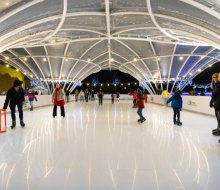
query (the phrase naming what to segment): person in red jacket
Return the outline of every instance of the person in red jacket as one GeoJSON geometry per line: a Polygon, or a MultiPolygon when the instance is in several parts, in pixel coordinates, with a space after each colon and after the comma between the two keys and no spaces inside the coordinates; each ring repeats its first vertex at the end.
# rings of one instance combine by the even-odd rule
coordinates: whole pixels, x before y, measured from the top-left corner
{"type": "Polygon", "coordinates": [[[30,111],[33,111],[33,101],[35,101],[33,100],[38,101],[33,90],[31,89],[30,88],[27,95],[30,105],[30,111]]]}
{"type": "Polygon", "coordinates": [[[65,94],[62,86],[58,83],[57,83],[53,93],[52,96],[52,101],[54,105],[53,112],[53,117],[55,118],[57,115],[57,106],[59,106],[61,110],[61,116],[65,117],[65,111],[64,106],[65,102],[64,100],[65,94]]]}
{"type": "Polygon", "coordinates": [[[133,108],[136,108],[137,107],[136,103],[137,99],[137,94],[135,90],[134,92],[130,93],[130,96],[134,97],[133,98],[133,108]]]}
{"type": "Polygon", "coordinates": [[[142,123],[146,120],[144,116],[143,117],[142,113],[144,106],[144,101],[145,99],[140,89],[138,89],[137,92],[137,103],[136,103],[138,108],[137,113],[139,115],[140,119],[138,119],[138,122],[142,123]]]}

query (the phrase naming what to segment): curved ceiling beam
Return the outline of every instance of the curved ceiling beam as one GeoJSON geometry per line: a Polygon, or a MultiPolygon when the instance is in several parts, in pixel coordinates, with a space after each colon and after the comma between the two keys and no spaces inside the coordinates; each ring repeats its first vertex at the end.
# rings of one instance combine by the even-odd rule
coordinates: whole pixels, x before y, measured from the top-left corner
{"type": "MultiPolygon", "coordinates": [[[[180,68],[177,74],[176,78],[180,77],[179,76],[179,75],[184,67],[186,63],[187,63],[191,56],[189,55],[185,60],[181,67],[180,68]]],[[[171,90],[171,94],[172,93],[174,88],[177,81],[175,80],[171,90]]],[[[195,47],[191,52],[190,54],[194,54],[194,53],[198,48],[199,47],[195,47]]]]}
{"type": "MultiPolygon", "coordinates": [[[[44,80],[46,80],[45,76],[41,68],[38,64],[36,60],[32,57],[32,58],[39,70],[44,80]]],[[[49,87],[48,82],[46,82],[46,84],[50,93],[51,93],[51,91],[49,87]]],[[[25,48],[23,49],[30,55],[31,55],[29,51],[25,48]]]]}
{"type": "MultiPolygon", "coordinates": [[[[99,41],[93,44],[83,52],[79,58],[80,59],[88,53],[86,52],[88,52],[97,45],[103,41],[104,40],[99,40],[99,41]]],[[[79,61],[77,61],[71,69],[67,76],[67,80],[68,80],[70,76],[72,73],[72,72],[77,64],[78,64],[79,61]]]]}
{"type": "Polygon", "coordinates": [[[181,40],[174,36],[166,32],[166,30],[160,27],[160,26],[156,20],[152,10],[151,4],[151,0],[146,0],[148,11],[151,19],[155,26],[164,34],[168,37],[169,37],[175,40],[181,41],[181,40]]]}
{"type": "Polygon", "coordinates": [[[107,35],[108,41],[108,50],[109,64],[109,68],[111,71],[111,58],[112,60],[111,55],[111,37],[110,39],[111,35],[111,31],[110,20],[110,9],[109,0],[105,0],[105,6],[106,22],[107,35]]]}
{"type": "MultiPolygon", "coordinates": [[[[1,42],[6,39],[12,36],[29,28],[36,26],[40,24],[47,23],[47,22],[59,19],[63,16],[61,15],[57,15],[53,16],[37,20],[38,21],[33,21],[29,23],[24,25],[24,26],[18,28],[0,37],[0,42],[1,42]]],[[[106,14],[99,12],[76,12],[74,13],[67,13],[66,17],[85,16],[103,16],[106,14]]]]}
{"type": "Polygon", "coordinates": [[[38,43],[41,43],[48,40],[57,34],[57,33],[61,28],[63,25],[66,18],[67,10],[68,5],[67,0],[63,0],[63,12],[62,17],[59,24],[54,32],[47,36],[41,41],[38,43]]]}
{"type": "MultiPolygon", "coordinates": [[[[140,59],[140,60],[145,67],[148,71],[152,79],[153,79],[152,73],[150,72],[149,68],[148,68],[143,60],[141,60],[140,56],[131,48],[126,44],[120,41],[121,40],[115,40],[118,42],[128,49],[132,52],[133,52],[134,55],[139,59],[140,59]]],[[[137,68],[139,71],[140,72],[141,72],[140,69],[135,66],[135,64],[132,65],[137,68]]],[[[144,76],[144,74],[142,74],[145,79],[148,80],[150,80],[144,76]]],[[[154,89],[152,85],[150,84],[153,90],[154,92],[154,89]]],[[[154,82],[155,86],[156,86],[156,85],[154,82]]]]}
{"type": "MultiPolygon", "coordinates": [[[[31,67],[29,67],[29,65],[21,58],[17,58],[32,72],[32,73],[36,78],[37,76],[37,75],[31,67]]],[[[16,57],[18,57],[13,51],[9,50],[7,51],[9,52],[16,57]]],[[[32,76],[32,78],[33,78],[33,77],[32,76]]]]}
{"type": "Polygon", "coordinates": [[[207,7],[208,6],[202,5],[203,4],[197,2],[193,0],[179,0],[185,3],[191,5],[189,6],[193,6],[213,16],[214,18],[215,16],[218,20],[220,17],[220,13],[219,13],[211,8],[207,7]]]}
{"type": "Polygon", "coordinates": [[[46,56],[49,67],[51,76],[52,81],[53,79],[53,73],[50,61],[48,52],[46,46],[43,46],[45,51],[46,56]]]}
{"type": "MultiPolygon", "coordinates": [[[[159,65],[159,63],[155,49],[151,41],[150,44],[150,45],[154,55],[156,57],[155,62],[156,60],[157,67],[159,71],[159,76],[161,81],[161,71],[159,65]]],[[[162,80],[161,83],[161,89],[163,90],[162,80]]]]}
{"type": "Polygon", "coordinates": [[[7,19],[26,9],[35,5],[44,1],[45,0],[33,0],[33,1],[25,3],[25,4],[11,11],[3,16],[0,17],[0,23],[1,23],[7,19]]]}
{"type": "Polygon", "coordinates": [[[67,58],[66,58],[69,47],[70,43],[67,43],[64,51],[64,57],[63,57],[60,69],[59,79],[60,81],[62,73],[63,69],[63,66],[66,61],[67,58]]]}
{"type": "Polygon", "coordinates": [[[216,57],[207,56],[211,53],[211,52],[215,50],[213,47],[211,50],[207,52],[208,53],[203,56],[205,57],[201,57],[198,61],[194,63],[192,67],[185,73],[185,76],[189,75],[189,74],[200,61],[206,57],[216,59],[216,57]]]}
{"type": "Polygon", "coordinates": [[[171,74],[171,71],[173,63],[174,56],[176,49],[177,45],[175,45],[173,49],[172,57],[171,58],[169,71],[168,75],[167,79],[168,77],[167,88],[167,92],[169,88],[169,82],[171,74]]]}
{"type": "MultiPolygon", "coordinates": [[[[170,16],[168,15],[158,14],[154,14],[155,17],[163,18],[178,22],[183,23],[181,24],[185,24],[194,28],[196,28],[213,36],[217,38],[218,39],[220,39],[220,35],[209,29],[204,27],[188,21],[186,20],[175,17],[170,16]]],[[[113,16],[116,15],[114,16],[123,15],[136,15],[149,16],[149,13],[145,12],[118,12],[110,14],[113,16]]]]}
{"type": "MultiPolygon", "coordinates": [[[[211,41],[211,40],[197,34],[190,33],[186,31],[176,29],[172,29],[172,31],[173,31],[186,34],[187,35],[191,35],[192,37],[192,38],[185,36],[179,36],[181,37],[185,37],[183,38],[189,39],[193,41],[196,39],[197,41],[199,36],[200,39],[201,43],[205,43],[204,42],[208,44],[212,44],[214,46],[219,46],[218,43],[213,43],[213,41],[211,41]],[[201,41],[200,38],[201,39],[202,39],[201,41]]],[[[112,34],[112,36],[115,35],[120,34],[126,32],[132,31],[145,30],[152,29],[156,29],[156,27],[136,27],[138,28],[133,28],[125,29],[121,31],[115,32],[117,33],[112,34]]],[[[149,41],[153,41],[154,38],[165,37],[163,36],[157,36],[149,37],[149,36],[147,37],[151,39],[146,40],[149,41]]],[[[193,44],[191,45],[197,45],[195,44],[191,43],[193,44]]],[[[165,28],[163,29],[167,29],[169,28],[165,28]]],[[[176,42],[179,44],[182,44],[180,43],[176,42]]],[[[183,44],[185,44],[184,42],[183,44]]]]}

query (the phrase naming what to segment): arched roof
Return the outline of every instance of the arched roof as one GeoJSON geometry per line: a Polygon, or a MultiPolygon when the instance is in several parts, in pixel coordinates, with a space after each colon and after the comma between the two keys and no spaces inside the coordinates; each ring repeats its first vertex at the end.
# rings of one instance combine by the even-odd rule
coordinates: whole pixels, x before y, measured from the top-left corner
{"type": "Polygon", "coordinates": [[[145,83],[152,91],[152,84],[158,85],[164,81],[190,80],[200,72],[220,60],[220,1],[214,0],[110,0],[1,0],[0,5],[0,59],[6,61],[11,65],[18,69],[32,79],[40,79],[46,81],[56,80],[65,81],[79,82],[91,74],[99,71],[103,69],[117,69],[130,74],[140,81],[145,83]]]}

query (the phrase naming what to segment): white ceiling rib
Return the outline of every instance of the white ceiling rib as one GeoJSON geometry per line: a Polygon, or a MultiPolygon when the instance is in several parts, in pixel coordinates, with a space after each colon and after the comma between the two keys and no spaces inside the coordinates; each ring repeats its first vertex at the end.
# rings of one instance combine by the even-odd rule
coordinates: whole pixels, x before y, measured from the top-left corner
{"type": "Polygon", "coordinates": [[[198,74],[198,71],[203,70],[213,63],[219,61],[220,49],[220,11],[219,13],[220,2],[216,1],[212,9],[208,0],[199,1],[193,0],[178,0],[174,1],[170,0],[163,1],[159,0],[141,0],[137,1],[129,0],[93,0],[92,2],[89,0],[20,0],[9,6],[5,5],[7,0],[2,0],[1,3],[5,6],[0,8],[0,56],[1,60],[10,64],[25,74],[29,69],[32,74],[27,76],[34,79],[42,78],[47,86],[49,81],[53,81],[58,77],[57,81],[65,80],[65,84],[72,81],[71,90],[82,80],[89,75],[102,69],[117,69],[130,74],[139,80],[151,93],[155,93],[153,85],[162,87],[163,81],[175,81],[174,85],[180,80],[189,80],[198,74]],[[27,55],[21,55],[18,53],[21,48],[29,54],[27,55]],[[42,54],[35,54],[36,48],[42,49],[42,54]],[[62,55],[55,55],[50,53],[53,51],[58,52],[62,52],[62,55]],[[186,57],[181,61],[175,62],[177,57],[186,57]],[[195,56],[201,57],[197,59],[190,59],[195,56]],[[163,46],[164,50],[158,49],[159,46],[163,46]],[[32,47],[34,51],[27,51],[32,47]],[[71,55],[67,52],[75,52],[71,55]],[[87,58],[91,59],[89,64],[87,58]],[[47,59],[44,65],[44,58],[47,59]],[[204,50],[209,48],[209,52],[204,50]],[[205,61],[200,65],[200,61],[205,61]],[[28,60],[24,61],[25,56],[28,60]],[[52,63],[55,59],[56,63],[52,63]],[[163,73],[167,73],[165,77],[163,73]]]}

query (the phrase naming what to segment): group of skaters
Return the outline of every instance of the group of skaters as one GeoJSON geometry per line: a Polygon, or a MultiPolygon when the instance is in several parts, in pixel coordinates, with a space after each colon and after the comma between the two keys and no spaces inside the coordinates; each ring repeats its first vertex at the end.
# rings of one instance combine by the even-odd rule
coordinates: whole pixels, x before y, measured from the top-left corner
{"type": "MultiPolygon", "coordinates": [[[[15,80],[13,86],[8,90],[3,108],[3,109],[7,109],[9,105],[11,112],[12,123],[11,127],[12,129],[16,127],[16,118],[15,113],[16,107],[18,108],[20,123],[21,127],[25,127],[25,124],[23,120],[23,106],[25,103],[25,97],[27,98],[30,104],[30,111],[33,111],[33,101],[37,101],[37,97],[32,89],[27,89],[24,91],[22,87],[22,81],[18,80],[15,80]]],[[[215,72],[212,76],[211,89],[212,87],[212,95],[210,103],[210,107],[213,107],[215,111],[215,115],[217,120],[217,128],[212,131],[213,135],[220,136],[220,74],[215,72]]],[[[182,125],[182,122],[180,120],[180,112],[182,109],[182,99],[180,90],[176,89],[174,95],[170,98],[168,92],[164,92],[163,97],[167,104],[171,103],[171,107],[173,108],[173,121],[174,125],[182,125]]],[[[145,106],[144,105],[147,101],[147,94],[139,88],[130,94],[133,98],[133,108],[137,108],[137,113],[139,117],[138,122],[143,123],[146,119],[142,113],[145,106]]],[[[52,101],[54,105],[53,110],[53,117],[55,118],[57,115],[57,107],[60,107],[62,117],[65,117],[65,111],[64,107],[65,103],[65,97],[66,93],[65,93],[63,88],[60,84],[56,84],[55,88],[52,95],[52,101]]],[[[94,90],[89,90],[82,91],[75,90],[75,98],[77,102],[79,96],[82,101],[95,100],[95,94],[94,90]]],[[[102,106],[104,93],[102,89],[98,90],[97,94],[99,101],[99,105],[102,106]]],[[[115,93],[117,94],[111,93],[111,99],[112,105],[115,101],[119,101],[120,93],[115,93]]]]}

